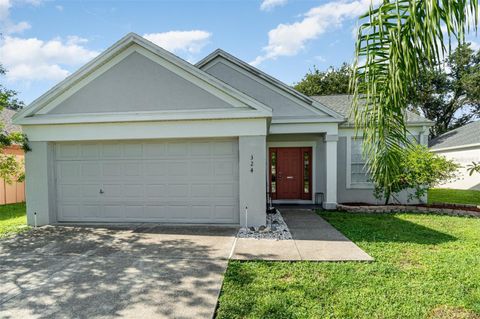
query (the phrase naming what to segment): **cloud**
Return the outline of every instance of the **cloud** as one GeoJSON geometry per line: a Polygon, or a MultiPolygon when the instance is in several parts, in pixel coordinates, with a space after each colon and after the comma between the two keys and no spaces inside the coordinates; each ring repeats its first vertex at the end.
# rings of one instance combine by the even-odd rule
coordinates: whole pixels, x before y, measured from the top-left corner
{"type": "Polygon", "coordinates": [[[10,36],[6,36],[0,43],[0,60],[8,71],[6,75],[8,81],[60,80],[66,77],[70,73],[69,68],[83,64],[98,55],[98,52],[87,49],[84,45],[88,40],[77,36],[70,36],[65,39],[57,38],[48,41],[44,41],[36,38],[23,38],[10,36]]]}
{"type": "Polygon", "coordinates": [[[476,51],[480,50],[480,44],[479,42],[471,41],[470,40],[471,46],[471,48],[475,51],[476,51]]]}
{"type": "Polygon", "coordinates": [[[288,0],[263,0],[260,6],[260,10],[265,11],[269,11],[276,7],[285,5],[286,4],[288,0]]]}
{"type": "Polygon", "coordinates": [[[62,10],[63,12],[64,8],[62,5],[56,5],[55,8],[56,10],[61,12],[62,10]]]}
{"type": "MultiPolygon", "coordinates": [[[[10,10],[13,5],[11,0],[0,0],[0,29],[1,33],[5,34],[9,34],[20,33],[26,30],[31,28],[31,26],[28,22],[24,21],[17,23],[13,22],[10,18],[10,10]]],[[[30,1],[24,1],[25,3],[30,4],[37,5],[37,2],[33,3],[30,1]]]]}
{"type": "MultiPolygon", "coordinates": [[[[333,1],[311,9],[303,15],[301,20],[290,24],[280,24],[275,28],[269,31],[268,36],[268,45],[261,50],[265,53],[258,56],[250,63],[255,66],[267,60],[274,59],[283,56],[294,56],[304,49],[308,42],[331,30],[341,27],[344,21],[356,18],[367,11],[371,3],[371,0],[358,0],[354,1],[333,1]]],[[[378,3],[378,0],[373,1],[378,3]]]]}
{"type": "Polygon", "coordinates": [[[202,48],[206,45],[211,37],[211,33],[201,30],[193,30],[189,31],[172,31],[160,33],[156,33],[144,34],[143,37],[150,41],[171,52],[178,53],[185,52],[190,54],[194,54],[200,52],[202,48]]]}

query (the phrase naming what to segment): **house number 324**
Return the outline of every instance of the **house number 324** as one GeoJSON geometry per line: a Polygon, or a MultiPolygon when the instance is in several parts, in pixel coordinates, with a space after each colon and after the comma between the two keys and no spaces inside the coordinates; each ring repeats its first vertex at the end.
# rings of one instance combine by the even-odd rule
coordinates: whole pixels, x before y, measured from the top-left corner
{"type": "Polygon", "coordinates": [[[253,166],[254,168],[254,157],[255,156],[251,155],[250,162],[250,171],[252,174],[254,170],[253,166]]]}

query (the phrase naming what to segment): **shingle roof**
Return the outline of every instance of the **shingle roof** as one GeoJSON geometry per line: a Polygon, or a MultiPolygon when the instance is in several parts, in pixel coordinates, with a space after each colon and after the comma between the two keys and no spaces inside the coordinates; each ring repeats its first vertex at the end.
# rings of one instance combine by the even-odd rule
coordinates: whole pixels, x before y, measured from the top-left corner
{"type": "Polygon", "coordinates": [[[445,133],[433,139],[429,143],[429,147],[434,150],[439,149],[454,147],[460,147],[473,144],[480,144],[480,119],[479,121],[473,122],[453,130],[445,133]]]}
{"type": "Polygon", "coordinates": [[[0,112],[0,118],[1,122],[3,125],[2,129],[5,133],[9,134],[15,132],[22,132],[22,130],[20,126],[12,124],[12,118],[16,113],[17,112],[12,110],[5,108],[0,112]]]}
{"type": "MultiPolygon", "coordinates": [[[[313,96],[310,97],[321,103],[327,107],[341,114],[348,119],[347,123],[342,124],[347,126],[354,125],[353,117],[350,111],[351,110],[352,96],[347,94],[341,95],[333,95],[313,96]]],[[[407,123],[412,124],[425,124],[434,123],[429,120],[421,116],[410,111],[407,111],[407,123]]]]}

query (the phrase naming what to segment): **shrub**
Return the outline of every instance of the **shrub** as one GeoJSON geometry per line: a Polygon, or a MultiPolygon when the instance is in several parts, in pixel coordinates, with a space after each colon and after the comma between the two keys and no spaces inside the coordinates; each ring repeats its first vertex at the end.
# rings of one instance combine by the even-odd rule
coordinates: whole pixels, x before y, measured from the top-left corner
{"type": "Polygon", "coordinates": [[[395,195],[404,190],[414,190],[409,195],[409,200],[416,199],[421,200],[426,194],[429,189],[434,187],[441,183],[455,178],[457,170],[460,166],[453,161],[429,151],[427,147],[418,144],[414,144],[406,148],[400,153],[399,160],[400,170],[393,182],[388,189],[377,185],[375,187],[375,196],[378,198],[384,198],[387,205],[391,197],[395,197],[395,195]]]}

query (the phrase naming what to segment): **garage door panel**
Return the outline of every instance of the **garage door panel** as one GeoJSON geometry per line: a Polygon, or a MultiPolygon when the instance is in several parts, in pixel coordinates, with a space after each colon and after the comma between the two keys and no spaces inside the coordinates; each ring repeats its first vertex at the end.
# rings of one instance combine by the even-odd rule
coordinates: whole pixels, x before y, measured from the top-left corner
{"type": "Polygon", "coordinates": [[[163,165],[166,165],[167,169],[167,175],[170,176],[188,176],[190,175],[189,164],[187,161],[179,161],[181,162],[175,161],[168,161],[163,165]]]}
{"type": "Polygon", "coordinates": [[[102,158],[112,158],[116,159],[118,158],[122,158],[122,145],[120,144],[103,144],[101,145],[102,149],[102,158]]]}
{"type": "Polygon", "coordinates": [[[56,166],[58,220],[63,221],[141,221],[187,223],[238,223],[238,142],[234,139],[229,140],[189,140],[168,141],[61,143],[56,144],[56,166]]]}
{"type": "Polygon", "coordinates": [[[143,158],[143,144],[133,143],[127,143],[123,145],[123,154],[125,158],[132,159],[136,159],[143,158]]]}
{"type": "Polygon", "coordinates": [[[102,168],[99,162],[84,162],[80,164],[80,175],[83,177],[97,177],[101,175],[102,173],[102,168]]]}
{"type": "Polygon", "coordinates": [[[167,172],[167,168],[164,162],[162,161],[147,161],[144,165],[145,169],[145,172],[149,172],[145,175],[145,177],[150,176],[165,176],[167,172]]]}
{"type": "Polygon", "coordinates": [[[145,148],[144,154],[147,159],[151,158],[155,159],[156,158],[160,158],[165,157],[166,153],[166,144],[164,143],[146,143],[144,148],[145,148]]]}
{"type": "Polygon", "coordinates": [[[150,199],[161,198],[167,195],[166,192],[166,185],[162,184],[148,184],[146,185],[145,186],[146,192],[145,192],[147,200],[148,199],[150,199]]]}

